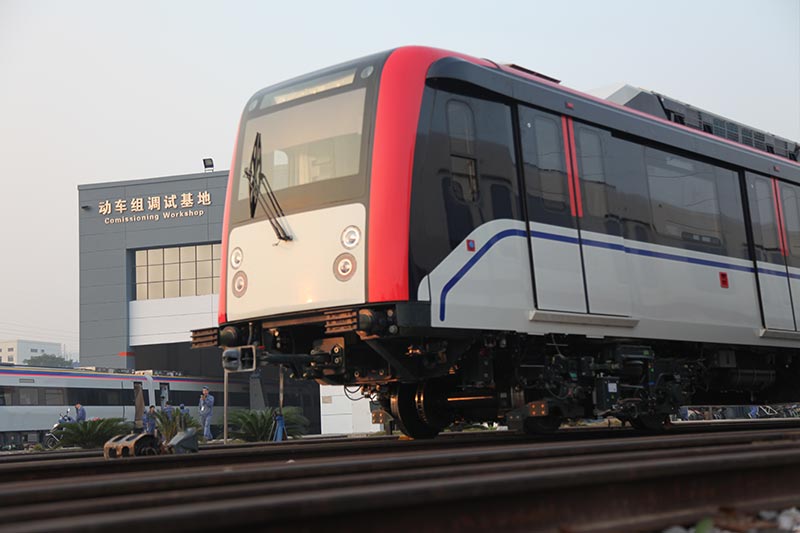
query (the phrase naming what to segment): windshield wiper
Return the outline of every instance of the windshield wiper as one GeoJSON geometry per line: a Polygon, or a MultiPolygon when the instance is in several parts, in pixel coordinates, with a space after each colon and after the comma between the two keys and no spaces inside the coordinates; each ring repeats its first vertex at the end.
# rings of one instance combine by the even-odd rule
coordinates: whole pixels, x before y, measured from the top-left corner
{"type": "Polygon", "coordinates": [[[250,218],[254,218],[257,205],[261,205],[279,241],[289,241],[294,240],[279,219],[285,217],[284,213],[267,178],[262,171],[261,135],[257,132],[251,156],[250,166],[243,172],[249,184],[250,218]],[[266,201],[262,195],[262,185],[264,186],[266,201]]]}

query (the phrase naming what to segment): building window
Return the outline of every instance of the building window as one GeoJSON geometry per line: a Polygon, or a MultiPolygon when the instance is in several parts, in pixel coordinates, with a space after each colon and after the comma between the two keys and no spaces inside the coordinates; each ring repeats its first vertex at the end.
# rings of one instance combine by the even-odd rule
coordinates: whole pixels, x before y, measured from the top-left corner
{"type": "Polygon", "coordinates": [[[217,294],[219,290],[221,244],[207,244],[201,245],[143,250],[135,251],[135,300],[158,299],[217,294]]]}
{"type": "Polygon", "coordinates": [[[14,348],[13,347],[9,347],[11,348],[8,348],[8,352],[10,353],[14,352],[14,348]]]}
{"type": "Polygon", "coordinates": [[[38,349],[32,348],[30,350],[31,353],[38,353],[38,349]]]}

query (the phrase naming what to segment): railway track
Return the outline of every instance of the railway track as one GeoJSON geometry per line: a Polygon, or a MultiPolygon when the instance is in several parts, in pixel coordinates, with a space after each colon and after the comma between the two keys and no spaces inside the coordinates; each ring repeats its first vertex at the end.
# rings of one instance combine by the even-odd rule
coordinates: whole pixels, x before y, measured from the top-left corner
{"type": "MultiPolygon", "coordinates": [[[[220,444],[204,445],[200,454],[174,456],[166,455],[153,458],[136,458],[107,461],[99,450],[70,450],[31,454],[10,455],[0,458],[0,483],[91,474],[103,474],[158,470],[177,463],[183,467],[228,465],[258,461],[277,462],[322,457],[341,457],[378,454],[388,450],[421,451],[429,449],[455,449],[478,445],[524,443],[571,443],[584,440],[634,438],[643,434],[629,429],[594,427],[563,429],[558,433],[531,438],[508,432],[446,433],[432,441],[420,440],[411,441],[392,436],[352,438],[311,438],[286,441],[281,443],[245,443],[224,445],[220,444]]],[[[708,434],[760,430],[800,429],[800,423],[792,420],[785,421],[735,422],[704,424],[680,424],[672,426],[666,434],[708,434]]]]}
{"type": "MultiPolygon", "coordinates": [[[[633,528],[656,527],[712,511],[721,505],[747,508],[800,503],[800,488],[795,488],[800,470],[800,428],[643,436],[630,431],[631,437],[539,442],[495,438],[457,437],[424,443],[386,439],[371,443],[356,441],[295,446],[252,447],[246,460],[242,450],[207,450],[192,456],[150,457],[105,462],[91,471],[35,470],[35,475],[20,475],[19,466],[37,463],[0,463],[0,531],[103,531],[111,528],[156,527],[174,530],[231,527],[267,527],[302,531],[352,529],[354,523],[379,525],[382,530],[464,531],[494,528],[551,531],[619,531],[633,528]],[[265,453],[267,449],[285,448],[279,452],[265,453]]],[[[52,466],[60,460],[43,462],[52,466]]]]}

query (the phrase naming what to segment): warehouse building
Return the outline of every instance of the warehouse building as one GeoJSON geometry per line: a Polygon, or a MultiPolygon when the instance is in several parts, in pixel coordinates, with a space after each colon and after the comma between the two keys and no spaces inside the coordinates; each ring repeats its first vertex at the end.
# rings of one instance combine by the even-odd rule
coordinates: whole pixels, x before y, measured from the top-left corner
{"type": "MultiPolygon", "coordinates": [[[[219,348],[190,350],[190,330],[216,326],[221,254],[221,239],[228,171],[79,185],[80,293],[80,365],[85,367],[174,370],[190,375],[213,377],[222,375],[219,348]]],[[[320,396],[317,384],[288,380],[285,405],[301,405],[312,423],[312,432],[320,432],[320,396]]],[[[277,369],[265,368],[261,374],[267,404],[277,404],[277,369]]]]}

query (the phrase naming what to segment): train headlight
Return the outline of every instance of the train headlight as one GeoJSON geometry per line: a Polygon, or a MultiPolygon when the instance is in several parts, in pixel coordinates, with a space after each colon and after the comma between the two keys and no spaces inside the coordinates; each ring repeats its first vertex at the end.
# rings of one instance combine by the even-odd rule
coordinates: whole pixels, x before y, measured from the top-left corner
{"type": "Polygon", "coordinates": [[[230,258],[230,264],[234,269],[238,269],[242,265],[243,259],[243,253],[241,249],[237,247],[232,252],[230,258]]]}
{"type": "Polygon", "coordinates": [[[334,262],[333,269],[335,277],[340,281],[347,281],[352,278],[356,270],[356,259],[352,254],[346,253],[338,255],[334,262]]]}
{"type": "Polygon", "coordinates": [[[235,297],[242,297],[245,293],[247,289],[248,283],[247,277],[245,273],[240,271],[235,274],[232,283],[232,291],[235,297]]]}
{"type": "Polygon", "coordinates": [[[361,238],[361,233],[360,229],[356,226],[349,226],[345,228],[341,235],[341,242],[343,246],[347,249],[352,249],[356,247],[359,243],[361,238]]]}

